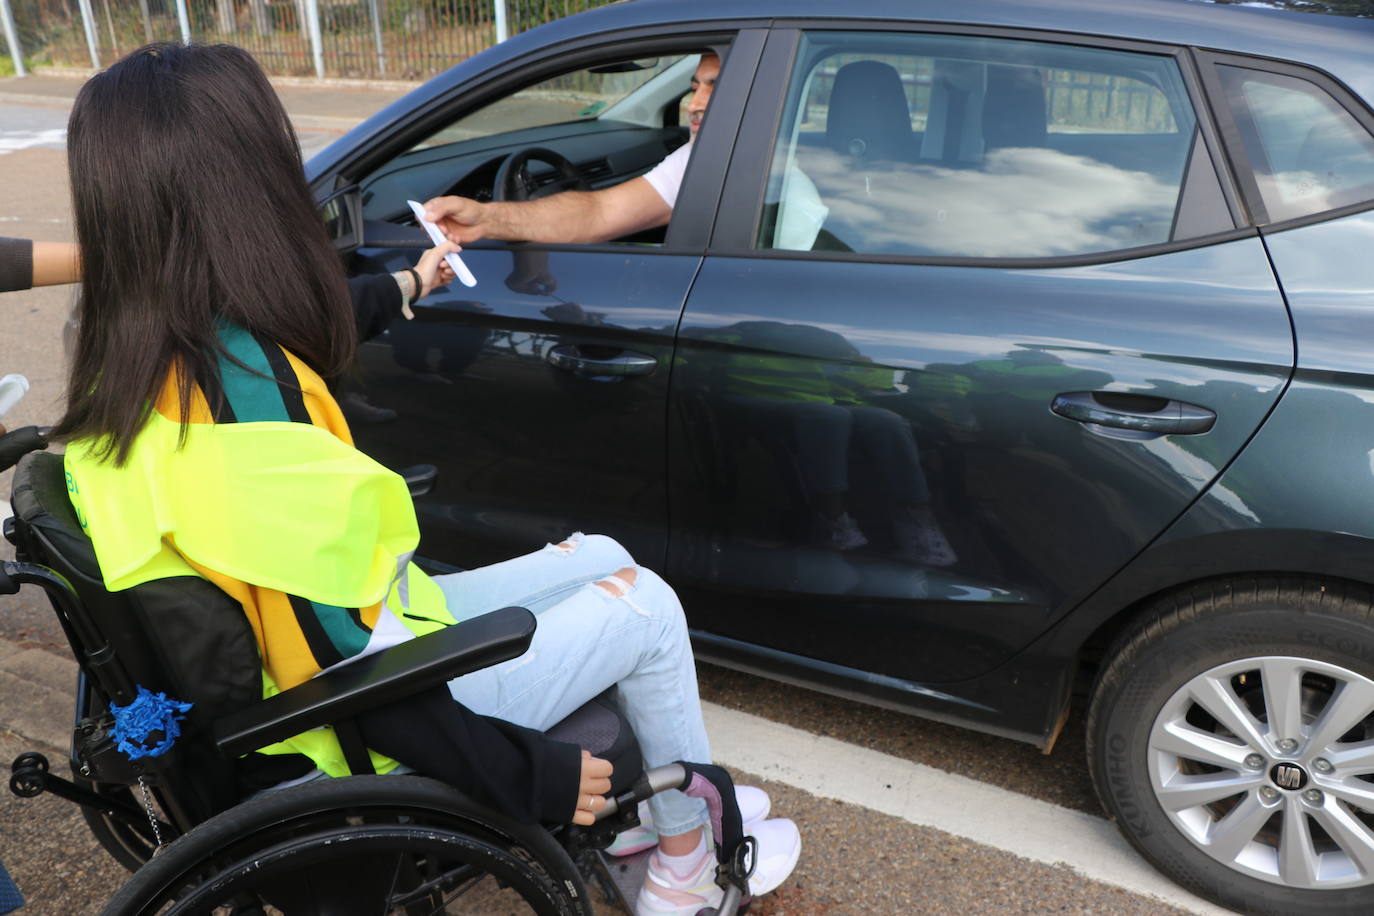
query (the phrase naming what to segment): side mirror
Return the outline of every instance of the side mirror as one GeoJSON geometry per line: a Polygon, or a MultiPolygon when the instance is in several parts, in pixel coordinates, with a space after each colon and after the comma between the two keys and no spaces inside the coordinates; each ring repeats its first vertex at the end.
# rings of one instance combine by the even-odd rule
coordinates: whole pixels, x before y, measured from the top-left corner
{"type": "Polygon", "coordinates": [[[339,255],[348,255],[363,245],[363,229],[362,208],[360,188],[356,185],[351,185],[332,192],[322,199],[318,205],[328,233],[339,255]]]}

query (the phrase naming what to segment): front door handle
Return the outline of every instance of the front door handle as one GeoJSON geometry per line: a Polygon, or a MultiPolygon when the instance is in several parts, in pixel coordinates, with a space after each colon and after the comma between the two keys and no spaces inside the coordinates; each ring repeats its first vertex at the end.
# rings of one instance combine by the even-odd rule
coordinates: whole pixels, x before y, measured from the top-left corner
{"type": "Polygon", "coordinates": [[[612,357],[597,358],[584,355],[577,345],[561,345],[553,348],[547,353],[546,360],[555,367],[581,376],[606,377],[644,376],[654,373],[658,363],[657,357],[625,350],[612,357]]]}
{"type": "Polygon", "coordinates": [[[1209,431],[1217,420],[1215,412],[1200,406],[1153,396],[1123,392],[1092,391],[1064,393],[1054,396],[1050,411],[1060,416],[1086,424],[1095,431],[1121,438],[1153,438],[1160,435],[1177,434],[1200,434],[1209,431]]]}

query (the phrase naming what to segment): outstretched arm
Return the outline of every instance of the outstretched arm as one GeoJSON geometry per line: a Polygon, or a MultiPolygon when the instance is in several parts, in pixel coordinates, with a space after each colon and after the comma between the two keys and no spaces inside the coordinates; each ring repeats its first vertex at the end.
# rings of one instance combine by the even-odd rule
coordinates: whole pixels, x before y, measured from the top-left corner
{"type": "Polygon", "coordinates": [[[33,242],[33,286],[39,286],[74,283],[79,282],[81,278],[80,270],[79,249],[75,243],[57,242],[33,242]]]}
{"type": "Polygon", "coordinates": [[[80,278],[78,248],[74,243],[34,242],[27,239],[0,238],[0,292],[28,289],[32,286],[39,286],[78,282],[80,278]]]}
{"type": "Polygon", "coordinates": [[[484,203],[461,197],[439,197],[426,202],[427,217],[438,224],[450,240],[461,244],[484,238],[559,243],[587,243],[607,241],[668,223],[673,210],[646,179],[639,177],[611,187],[589,192],[569,191],[530,201],[484,203]]]}

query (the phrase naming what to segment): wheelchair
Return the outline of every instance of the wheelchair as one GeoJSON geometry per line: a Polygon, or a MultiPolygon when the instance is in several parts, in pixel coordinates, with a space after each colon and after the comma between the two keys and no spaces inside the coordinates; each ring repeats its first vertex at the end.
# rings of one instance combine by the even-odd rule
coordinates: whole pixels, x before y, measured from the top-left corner
{"type": "Polygon", "coordinates": [[[504,608],[374,654],[262,700],[256,642],[239,604],[204,579],[190,576],[149,582],[118,593],[105,590],[93,549],[68,499],[62,456],[48,453],[42,432],[31,427],[0,436],[0,471],[16,466],[5,536],[15,547],[16,561],[0,565],[0,595],[27,585],[45,590],[80,667],[69,779],[56,775],[41,754],[25,753],[12,763],[11,791],[30,798],[46,791],[77,803],[100,844],[134,874],[102,911],[108,916],[151,914],[350,916],[525,912],[587,916],[598,911],[589,885],[605,905],[630,910],[649,854],[611,864],[601,853],[620,831],[638,825],[637,803],[674,787],[707,799],[717,844],[718,882],[725,890],[718,914],[734,914],[746,901],[755,843],[744,835],[729,775],[715,767],[681,762],[644,772],[636,740],[608,691],[548,731],[551,737],[579,744],[616,767],[608,803],[592,826],[522,824],[423,774],[376,775],[355,716],[522,654],[534,633],[536,618],[524,608],[504,608]],[[162,725],[163,754],[131,753],[112,710],[128,709],[143,692],[192,703],[180,723],[162,725]],[[308,760],[259,754],[256,749],[323,725],[333,728],[353,775],[301,780],[308,760]],[[187,657],[186,645],[206,646],[200,657],[187,657]]]}

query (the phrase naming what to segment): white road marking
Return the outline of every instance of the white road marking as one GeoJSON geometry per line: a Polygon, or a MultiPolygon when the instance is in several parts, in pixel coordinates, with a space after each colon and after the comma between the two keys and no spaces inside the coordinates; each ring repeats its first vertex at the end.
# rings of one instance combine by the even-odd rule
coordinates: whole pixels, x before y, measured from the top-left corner
{"type": "Polygon", "coordinates": [[[1066,865],[1081,876],[1154,898],[1199,916],[1233,916],[1230,911],[1210,903],[1178,887],[1148,865],[1107,820],[1031,798],[1001,788],[706,702],[702,707],[716,762],[792,786],[814,795],[856,805],[942,831],[1034,861],[1066,865]]]}
{"type": "Polygon", "coordinates": [[[24,130],[6,130],[0,133],[0,155],[32,147],[42,147],[58,149],[64,149],[67,132],[65,128],[52,128],[50,129],[24,130]]]}

